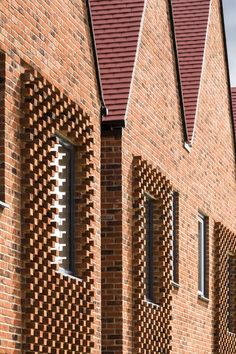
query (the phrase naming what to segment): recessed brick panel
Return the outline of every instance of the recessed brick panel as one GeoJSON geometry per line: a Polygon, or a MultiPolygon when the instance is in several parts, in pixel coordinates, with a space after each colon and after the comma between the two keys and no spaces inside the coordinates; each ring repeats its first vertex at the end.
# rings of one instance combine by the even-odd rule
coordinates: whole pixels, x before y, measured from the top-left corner
{"type": "Polygon", "coordinates": [[[134,209],[133,220],[133,322],[134,353],[144,353],[148,354],[155,353],[170,353],[171,347],[171,240],[171,222],[172,192],[170,183],[165,177],[144,160],[140,157],[135,157],[133,165],[133,205],[134,209]],[[155,303],[148,302],[146,298],[146,230],[145,226],[146,222],[146,194],[150,195],[155,200],[154,217],[154,244],[153,248],[154,258],[154,267],[159,271],[154,273],[154,293],[155,303]]]}
{"type": "Polygon", "coordinates": [[[24,343],[23,348],[26,353],[94,353],[94,288],[94,266],[93,262],[94,244],[93,187],[93,173],[94,167],[92,162],[93,148],[93,127],[90,123],[90,119],[77,104],[70,100],[37,72],[29,69],[22,76],[22,108],[24,113],[22,141],[23,173],[22,183],[23,193],[22,213],[23,231],[24,277],[23,289],[24,293],[23,303],[24,333],[24,343]],[[75,144],[76,153],[75,170],[76,177],[74,194],[76,219],[75,224],[75,277],[69,277],[58,272],[59,266],[53,262],[58,253],[53,248],[58,240],[53,235],[56,226],[52,221],[57,210],[53,208],[56,196],[53,192],[56,181],[52,179],[56,168],[52,163],[57,155],[53,148],[56,142],[55,132],[61,133],[75,144]]]}
{"type": "Polygon", "coordinates": [[[236,333],[229,332],[229,262],[229,255],[236,255],[236,235],[220,223],[216,223],[215,228],[216,245],[215,268],[215,353],[228,354],[235,354],[236,342],[236,333]]]}

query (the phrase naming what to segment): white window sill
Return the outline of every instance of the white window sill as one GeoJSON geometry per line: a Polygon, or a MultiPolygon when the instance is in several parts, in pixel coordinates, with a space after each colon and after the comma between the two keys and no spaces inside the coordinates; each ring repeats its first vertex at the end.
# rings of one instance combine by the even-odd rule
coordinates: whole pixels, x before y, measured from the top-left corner
{"type": "Polygon", "coordinates": [[[199,299],[207,303],[209,303],[209,298],[205,297],[201,292],[198,292],[198,299],[199,299]]]}
{"type": "Polygon", "coordinates": [[[184,147],[190,154],[191,150],[191,145],[190,145],[186,142],[184,143],[184,147]]]}
{"type": "Polygon", "coordinates": [[[10,208],[9,204],[6,203],[2,201],[0,201],[0,208],[10,208]]]}
{"type": "Polygon", "coordinates": [[[74,279],[80,282],[82,282],[82,279],[71,274],[64,269],[63,268],[59,268],[59,271],[58,269],[57,273],[69,278],[74,279]]]}
{"type": "Polygon", "coordinates": [[[175,289],[179,289],[181,287],[180,284],[172,280],[171,283],[171,284],[175,289]]]}
{"type": "Polygon", "coordinates": [[[160,306],[160,305],[151,301],[146,298],[146,300],[145,300],[147,304],[151,305],[153,308],[159,308],[160,306]]]}

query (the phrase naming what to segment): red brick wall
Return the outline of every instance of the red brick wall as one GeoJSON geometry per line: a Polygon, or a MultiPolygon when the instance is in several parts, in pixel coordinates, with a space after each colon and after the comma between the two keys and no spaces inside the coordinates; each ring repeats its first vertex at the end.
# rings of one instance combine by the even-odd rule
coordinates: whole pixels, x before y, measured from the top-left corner
{"type": "MultiPolygon", "coordinates": [[[[235,159],[226,68],[219,0],[212,0],[208,35],[197,115],[197,123],[193,145],[190,153],[184,148],[182,119],[176,73],[176,68],[169,11],[169,1],[157,1],[152,0],[147,2],[145,18],[127,116],[126,126],[123,130],[122,139],[122,245],[115,246],[122,248],[122,287],[122,353],[134,353],[137,348],[133,347],[134,339],[138,334],[131,331],[134,319],[132,280],[132,231],[133,225],[132,220],[133,210],[132,203],[133,183],[132,163],[134,156],[140,156],[170,180],[172,187],[179,192],[179,277],[180,289],[172,289],[172,353],[188,354],[193,353],[205,354],[213,352],[214,332],[214,256],[215,251],[214,236],[214,223],[220,221],[228,228],[234,232],[236,231],[236,204],[235,159]],[[209,217],[209,303],[198,298],[198,225],[197,218],[199,210],[209,217]]],[[[151,353],[156,351],[142,349],[144,353],[151,353]]],[[[118,353],[110,347],[110,352],[118,353]]],[[[114,346],[115,340],[109,344],[114,346]]]]}
{"type": "Polygon", "coordinates": [[[95,282],[96,287],[94,292],[95,296],[93,300],[96,311],[95,322],[93,327],[95,347],[92,351],[100,352],[100,170],[100,108],[90,32],[85,1],[77,2],[49,1],[12,1],[6,1],[1,5],[0,14],[1,18],[0,51],[4,52],[6,57],[5,94],[5,141],[4,145],[5,153],[5,185],[6,200],[10,209],[0,210],[0,227],[1,231],[0,240],[0,282],[1,286],[0,299],[0,353],[22,353],[22,332],[21,293],[22,275],[21,245],[24,241],[21,230],[21,179],[22,175],[20,149],[21,143],[20,139],[22,111],[20,107],[21,101],[21,84],[20,75],[28,66],[38,70],[50,83],[54,85],[82,108],[90,117],[94,130],[93,136],[95,140],[93,161],[95,168],[93,174],[95,182],[91,181],[94,192],[94,248],[95,282]]]}
{"type": "MultiPolygon", "coordinates": [[[[235,233],[236,229],[235,219],[236,207],[235,161],[224,55],[222,30],[220,21],[219,0],[212,0],[210,23],[197,117],[197,126],[191,154],[183,148],[183,131],[176,76],[176,69],[169,13],[169,2],[150,0],[147,5],[141,43],[135,73],[126,126],[121,135],[107,132],[103,133],[102,204],[102,235],[103,239],[102,254],[102,307],[103,353],[134,353],[133,338],[137,333],[133,332],[133,285],[132,278],[133,184],[133,174],[132,165],[134,156],[140,156],[165,176],[179,193],[179,290],[173,290],[172,353],[210,353],[213,349],[213,286],[214,222],[219,221],[235,233]],[[197,246],[197,215],[199,209],[209,217],[209,267],[209,304],[197,298],[197,246]]],[[[6,198],[9,208],[0,211],[0,257],[0,315],[0,353],[22,353],[22,321],[21,302],[22,272],[21,249],[22,240],[21,223],[21,171],[20,138],[22,113],[20,108],[21,96],[20,74],[29,66],[36,69],[62,92],[77,103],[89,114],[94,127],[94,193],[95,241],[94,264],[96,272],[94,281],[96,288],[94,302],[97,313],[94,326],[94,353],[100,353],[100,143],[99,104],[85,1],[79,3],[56,1],[52,2],[13,1],[4,3],[0,10],[1,19],[0,50],[6,54],[5,97],[5,166],[6,198]]]]}

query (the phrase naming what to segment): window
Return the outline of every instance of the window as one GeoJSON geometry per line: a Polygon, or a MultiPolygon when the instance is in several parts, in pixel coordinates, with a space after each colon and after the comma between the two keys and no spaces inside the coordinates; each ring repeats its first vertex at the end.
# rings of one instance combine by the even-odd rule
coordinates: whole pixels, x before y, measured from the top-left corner
{"type": "Polygon", "coordinates": [[[172,256],[172,281],[177,284],[179,283],[179,274],[178,267],[179,249],[178,228],[178,212],[179,196],[178,192],[174,191],[173,190],[172,199],[172,256]]]}
{"type": "Polygon", "coordinates": [[[236,333],[236,256],[234,255],[229,255],[228,262],[228,313],[228,328],[230,332],[235,333],[236,333]]]}
{"type": "Polygon", "coordinates": [[[73,194],[74,178],[73,174],[74,164],[74,146],[61,138],[57,137],[57,142],[54,148],[57,154],[54,164],[57,169],[57,171],[54,177],[57,181],[58,184],[55,188],[54,192],[57,197],[55,208],[59,211],[55,220],[57,225],[56,230],[56,235],[58,242],[56,246],[59,256],[56,257],[56,263],[60,265],[61,270],[69,274],[74,274],[74,268],[73,239],[74,234],[73,230],[74,220],[74,211],[73,194]]]}
{"type": "Polygon", "coordinates": [[[207,223],[207,219],[204,215],[200,214],[198,216],[198,271],[198,292],[201,297],[205,297],[206,299],[208,296],[208,250],[207,229],[206,231],[207,223]]]}
{"type": "Polygon", "coordinates": [[[6,164],[5,159],[5,141],[6,137],[5,124],[5,112],[6,108],[7,96],[8,93],[6,89],[6,54],[0,51],[0,208],[2,208],[9,207],[6,200],[7,197],[5,187],[6,182],[5,173],[6,175],[5,168],[6,164]]]}
{"type": "Polygon", "coordinates": [[[146,295],[148,300],[153,302],[154,300],[154,282],[153,280],[154,276],[154,272],[153,245],[154,247],[153,240],[153,208],[153,200],[151,197],[147,196],[146,207],[146,288],[147,290],[146,295]]]}

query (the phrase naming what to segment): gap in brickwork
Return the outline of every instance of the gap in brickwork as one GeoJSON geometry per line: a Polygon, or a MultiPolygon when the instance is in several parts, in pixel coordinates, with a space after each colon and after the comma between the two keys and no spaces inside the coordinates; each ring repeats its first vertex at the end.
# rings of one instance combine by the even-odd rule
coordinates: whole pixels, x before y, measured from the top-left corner
{"type": "Polygon", "coordinates": [[[123,274],[122,257],[122,168],[122,163],[121,159],[122,153],[122,146],[121,129],[114,129],[114,131],[103,129],[102,133],[101,168],[101,198],[102,224],[101,237],[102,243],[101,247],[102,287],[101,305],[102,321],[102,353],[111,353],[116,354],[123,353],[123,326],[122,279],[123,274]]]}

